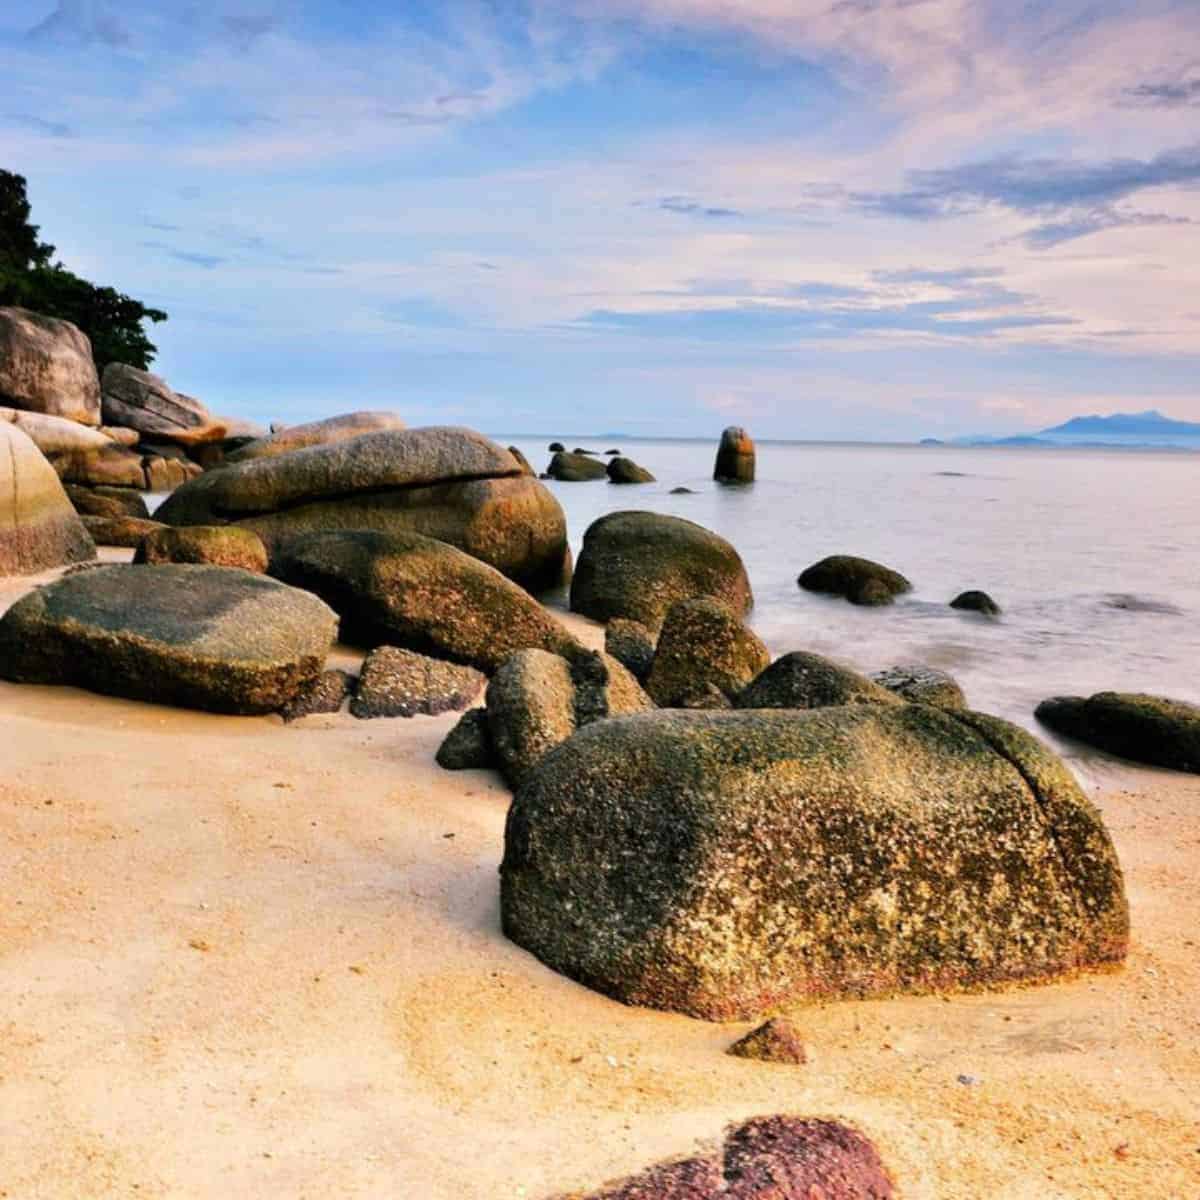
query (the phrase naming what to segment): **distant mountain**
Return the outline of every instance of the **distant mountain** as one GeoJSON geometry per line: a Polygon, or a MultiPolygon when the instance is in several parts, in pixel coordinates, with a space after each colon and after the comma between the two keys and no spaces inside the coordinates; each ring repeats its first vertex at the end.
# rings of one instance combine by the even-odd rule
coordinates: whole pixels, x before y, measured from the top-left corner
{"type": "Polygon", "coordinates": [[[1173,438],[1177,437],[1200,438],[1200,423],[1182,421],[1167,417],[1154,409],[1138,413],[1118,413],[1107,416],[1091,415],[1072,418],[1064,423],[1041,431],[1042,435],[1093,436],[1097,435],[1122,437],[1139,436],[1150,436],[1154,438],[1173,438]]]}

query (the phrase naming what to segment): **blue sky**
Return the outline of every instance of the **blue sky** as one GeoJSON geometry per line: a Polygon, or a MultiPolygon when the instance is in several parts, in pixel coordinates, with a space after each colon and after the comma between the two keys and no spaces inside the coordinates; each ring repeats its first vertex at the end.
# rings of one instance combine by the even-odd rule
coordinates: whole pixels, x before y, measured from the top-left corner
{"type": "Polygon", "coordinates": [[[1035,429],[1077,413],[1152,408],[1200,421],[1200,4],[1170,0],[488,0],[431,4],[351,0],[37,0],[0,9],[0,165],[27,175],[36,219],[69,267],[168,310],[156,370],[219,412],[293,421],[353,408],[395,407],[413,423],[460,422],[487,430],[708,435],[735,420],[763,437],[899,438],[1035,429]]]}

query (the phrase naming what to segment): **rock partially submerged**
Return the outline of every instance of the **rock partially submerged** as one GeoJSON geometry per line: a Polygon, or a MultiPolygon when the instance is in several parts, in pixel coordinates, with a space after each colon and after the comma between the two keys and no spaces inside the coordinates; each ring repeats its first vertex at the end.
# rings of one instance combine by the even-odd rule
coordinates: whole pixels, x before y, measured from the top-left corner
{"type": "Polygon", "coordinates": [[[88,426],[100,425],[100,386],[92,355],[90,340],[74,324],[18,307],[0,307],[0,402],[25,411],[63,418],[88,426]]]}
{"type": "Polygon", "coordinates": [[[372,651],[365,660],[350,710],[353,716],[363,718],[433,715],[465,708],[481,693],[486,678],[473,668],[451,663],[392,646],[381,646],[372,651]]]}
{"type": "Polygon", "coordinates": [[[797,651],[782,656],[772,663],[735,697],[735,707],[747,709],[809,709],[858,704],[876,704],[894,706],[902,702],[896,694],[857,672],[820,655],[797,651]]]}
{"type": "Polygon", "coordinates": [[[0,620],[0,677],[19,682],[72,685],[111,695],[235,714],[267,713],[285,707],[315,682],[336,632],[336,617],[318,598],[264,577],[226,568],[190,565],[147,566],[111,565],[62,578],[23,597],[0,620]]]}
{"type": "Polygon", "coordinates": [[[1107,752],[1130,760],[1187,772],[1200,773],[1200,706],[1153,695],[1105,692],[1086,698],[1074,696],[1056,697],[1042,702],[1036,709],[1037,719],[1055,731],[1097,747],[1107,752]]]}
{"type": "Polygon", "coordinates": [[[756,466],[756,451],[754,443],[744,428],[731,425],[723,431],[719,445],[714,468],[714,481],[721,483],[749,483],[754,481],[756,466]]]}
{"type": "Polygon", "coordinates": [[[995,616],[1001,613],[1000,607],[986,592],[978,590],[969,590],[961,593],[950,601],[950,607],[960,610],[971,611],[990,616],[995,616]]]}
{"type": "Polygon", "coordinates": [[[610,459],[606,467],[606,472],[611,483],[620,484],[634,484],[655,482],[655,477],[652,473],[629,458],[617,456],[610,459]]]}
{"type": "Polygon", "coordinates": [[[383,411],[358,411],[298,425],[284,427],[279,432],[257,438],[226,454],[226,462],[243,462],[266,457],[272,457],[317,445],[326,445],[358,436],[364,433],[386,430],[401,430],[407,427],[398,413],[383,411]]]}
{"type": "Polygon", "coordinates": [[[549,478],[564,482],[573,482],[588,481],[606,478],[606,469],[604,465],[578,451],[574,452],[559,451],[554,454],[545,472],[549,478]]]}
{"type": "Polygon", "coordinates": [[[806,590],[843,596],[852,603],[867,606],[891,604],[895,597],[911,590],[911,583],[899,573],[874,561],[853,556],[835,555],[823,559],[802,572],[797,581],[800,587],[806,590]]]}
{"type": "Polygon", "coordinates": [[[960,686],[952,676],[938,669],[918,664],[903,664],[875,673],[870,679],[906,700],[951,709],[966,709],[965,697],[960,686]]]}
{"type": "Polygon", "coordinates": [[[267,552],[260,538],[251,531],[237,526],[194,526],[176,527],[160,525],[141,539],[134,557],[134,563],[162,564],[167,563],[195,563],[237,568],[263,574],[267,568],[267,552]]]}
{"type": "Polygon", "coordinates": [[[1102,820],[1063,765],[1037,740],[994,717],[902,704],[849,706],[811,711],[651,712],[590,725],[549,753],[527,776],[509,812],[501,877],[502,921],[507,935],[553,968],[620,1001],[721,1021],[749,1018],[798,1000],[920,992],[1043,979],[1124,959],[1128,937],[1128,912],[1120,868],[1102,820]]]}

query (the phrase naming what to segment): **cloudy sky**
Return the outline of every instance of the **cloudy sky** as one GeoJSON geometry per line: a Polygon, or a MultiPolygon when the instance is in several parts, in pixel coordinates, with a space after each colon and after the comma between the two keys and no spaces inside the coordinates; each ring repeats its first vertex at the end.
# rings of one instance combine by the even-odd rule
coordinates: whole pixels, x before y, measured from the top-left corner
{"type": "Polygon", "coordinates": [[[170,311],[154,332],[162,374],[218,411],[292,420],[358,407],[397,407],[414,423],[455,422],[500,432],[700,434],[739,420],[761,436],[895,438],[1033,429],[1080,412],[1153,408],[1200,421],[1200,7],[1195,0],[384,0],[37,0],[0,5],[0,165],[27,175],[36,219],[70,268],[170,311]]]}

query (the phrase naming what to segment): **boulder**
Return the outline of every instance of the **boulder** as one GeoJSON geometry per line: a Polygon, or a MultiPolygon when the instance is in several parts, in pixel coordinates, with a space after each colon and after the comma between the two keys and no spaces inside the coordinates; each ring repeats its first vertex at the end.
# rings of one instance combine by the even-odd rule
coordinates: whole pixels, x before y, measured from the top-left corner
{"type": "Polygon", "coordinates": [[[517,785],[553,747],[568,739],[577,728],[613,716],[647,710],[654,706],[630,673],[615,660],[595,652],[578,652],[571,660],[536,648],[514,653],[493,676],[487,688],[486,709],[491,740],[500,768],[511,784],[517,785]]]}
{"type": "Polygon", "coordinates": [[[548,466],[546,473],[549,478],[564,482],[588,481],[606,478],[606,469],[604,465],[579,452],[564,452],[555,453],[548,466]]]}
{"type": "Polygon", "coordinates": [[[351,702],[350,711],[356,718],[409,717],[417,715],[433,715],[465,708],[480,694],[486,681],[483,674],[469,667],[451,663],[392,646],[380,646],[373,650],[364,661],[356,692],[351,702]]]}
{"type": "Polygon", "coordinates": [[[640,682],[644,682],[651,669],[654,657],[656,640],[653,632],[639,622],[623,618],[613,618],[605,627],[605,652],[626,667],[640,682]]]}
{"type": "Polygon", "coordinates": [[[441,743],[435,757],[437,764],[447,770],[482,769],[493,766],[496,760],[490,737],[486,708],[472,708],[467,710],[441,743]]]}
{"type": "Polygon", "coordinates": [[[1180,771],[1200,773],[1200,707],[1186,702],[1145,694],[1102,692],[1087,698],[1072,696],[1056,697],[1039,703],[1035,714],[1038,720],[1056,732],[1089,744],[1122,758],[1180,771]]]}
{"type": "Polygon", "coordinates": [[[610,459],[605,469],[610,482],[618,484],[634,484],[656,482],[653,474],[630,459],[625,457],[618,456],[610,459]]]}
{"type": "Polygon", "coordinates": [[[155,520],[126,515],[116,516],[103,516],[83,515],[80,519],[96,545],[113,547],[138,548],[145,538],[165,528],[155,520]]]}
{"type": "Polygon", "coordinates": [[[196,444],[219,440],[226,436],[225,427],[211,415],[202,403],[194,398],[174,391],[159,376],[123,363],[111,362],[105,366],[101,380],[103,417],[107,424],[131,428],[142,434],[185,444],[196,444]]]}
{"type": "Polygon", "coordinates": [[[65,418],[0,406],[0,420],[16,426],[27,434],[41,452],[49,458],[90,453],[107,449],[115,443],[103,430],[86,426],[65,418]]]}
{"type": "Polygon", "coordinates": [[[723,1146],[713,1153],[660,1164],[581,1199],[586,1200],[892,1200],[895,1194],[891,1179],[874,1145],[861,1133],[837,1121],[781,1116],[755,1118],[727,1131],[723,1146]]]}
{"type": "Polygon", "coordinates": [[[165,523],[180,525],[238,523],[259,533],[271,552],[286,539],[302,533],[360,529],[386,533],[413,532],[447,542],[483,561],[529,589],[555,586],[560,582],[567,551],[565,519],[560,505],[541,483],[525,475],[509,453],[480,435],[465,429],[436,427],[410,430],[383,430],[274,456],[226,465],[182,485],[157,513],[165,523]]]}
{"type": "Polygon", "coordinates": [[[751,631],[721,602],[708,597],[700,597],[677,602],[669,611],[662,627],[646,686],[647,692],[659,707],[711,707],[713,691],[725,697],[727,702],[771,664],[770,654],[763,642],[751,631]]]}
{"type": "Polygon", "coordinates": [[[718,1021],[752,1019],[773,1008],[805,1000],[923,992],[1040,980],[1123,960],[1128,946],[1128,912],[1120,868],[1102,819],[1059,760],[1027,733],[994,717],[903,704],[846,706],[809,711],[649,712],[587,726],[545,756],[526,778],[509,811],[500,880],[505,934],[551,967],[620,1001],[718,1021]]]}
{"type": "Polygon", "coordinates": [[[275,577],[321,596],[341,616],[342,639],[361,645],[392,644],[493,672],[515,651],[532,647],[565,654],[580,646],[561,624],[529,594],[498,571],[449,544],[409,532],[351,531],[303,535],[283,542],[273,555],[270,570],[275,577]]]}
{"type": "Polygon", "coordinates": [[[910,582],[900,574],[880,564],[867,559],[852,556],[836,555],[827,557],[802,572],[797,581],[800,587],[810,591],[839,595],[856,604],[865,605],[890,604],[895,597],[912,589],[910,582]]]}
{"type": "Polygon", "coordinates": [[[140,443],[141,437],[140,433],[136,430],[124,427],[102,425],[98,431],[119,445],[129,448],[136,446],[140,443]]]}
{"type": "Polygon", "coordinates": [[[861,674],[819,655],[797,651],[781,656],[753,680],[735,699],[735,706],[744,709],[810,709],[859,704],[877,704],[895,706],[903,702],[896,694],[861,674]]]}
{"type": "Polygon", "coordinates": [[[256,439],[225,456],[229,462],[242,462],[265,457],[272,457],[317,445],[326,445],[356,437],[369,432],[406,429],[405,423],[395,412],[379,411],[358,411],[294,426],[284,426],[278,432],[256,439]]]}
{"type": "Polygon", "coordinates": [[[600,518],[587,529],[571,588],[570,609],[605,623],[617,616],[632,619],[657,632],[671,606],[678,601],[705,595],[724,602],[737,616],[743,616],[752,608],[753,597],[745,567],[736,550],[726,540],[699,525],[682,518],[641,511],[619,511],[600,518]]]}
{"type": "Polygon", "coordinates": [[[131,488],[65,484],[65,491],[75,510],[82,515],[113,517],[131,516],[149,520],[149,512],[141,493],[131,488]]]}
{"type": "Polygon", "coordinates": [[[787,1018],[777,1017],[769,1020],[746,1035],[729,1047],[726,1053],[732,1056],[751,1060],[799,1066],[807,1061],[807,1054],[798,1030],[787,1018]]]}
{"type": "Polygon", "coordinates": [[[683,486],[679,486],[671,489],[669,494],[674,495],[687,495],[696,494],[693,489],[683,486]]]}
{"type": "Polygon", "coordinates": [[[176,527],[159,525],[139,542],[133,562],[157,565],[167,563],[195,563],[237,568],[263,574],[267,569],[268,562],[266,550],[260,538],[251,531],[237,526],[210,526],[176,527]]]}
{"type": "Polygon", "coordinates": [[[63,418],[88,426],[99,426],[101,413],[100,388],[89,339],[74,324],[17,307],[0,307],[0,402],[21,410],[63,418]]]}
{"type": "Polygon", "coordinates": [[[723,431],[716,456],[713,479],[721,483],[749,483],[755,481],[756,453],[754,442],[743,428],[731,425],[723,431]]]}
{"type": "Polygon", "coordinates": [[[961,610],[972,611],[991,616],[999,615],[1001,610],[998,604],[985,592],[977,590],[969,590],[961,593],[950,602],[950,607],[961,610]]]}
{"type": "Polygon", "coordinates": [[[121,487],[147,491],[147,480],[143,456],[136,450],[114,442],[106,447],[93,451],[63,455],[55,458],[53,465],[64,482],[90,486],[121,487]]]}
{"type": "Polygon", "coordinates": [[[565,446],[560,442],[551,442],[548,446],[548,451],[553,454],[561,452],[565,452],[565,446]]]}
{"type": "Polygon", "coordinates": [[[322,672],[311,686],[298,694],[280,709],[280,714],[285,722],[289,723],[309,715],[338,713],[347,699],[353,696],[357,678],[344,670],[334,669],[322,672]]]}
{"type": "Polygon", "coordinates": [[[95,546],[51,465],[28,436],[16,425],[0,421],[0,577],[30,574],[95,558],[95,546]]]}
{"type": "Polygon", "coordinates": [[[203,468],[194,462],[154,455],[147,455],[142,458],[147,490],[156,493],[170,493],[187,481],[203,473],[203,468]]]}
{"type": "Polygon", "coordinates": [[[965,696],[956,680],[946,672],[928,666],[906,664],[895,666],[874,674],[870,677],[872,681],[910,702],[927,704],[948,709],[966,709],[965,696]]]}
{"type": "Polygon", "coordinates": [[[225,568],[196,565],[147,566],[118,564],[67,576],[20,599],[0,620],[0,677],[17,682],[72,685],[111,695],[235,714],[261,714],[283,708],[316,681],[336,632],[336,616],[317,598],[264,577],[225,568]]]}

